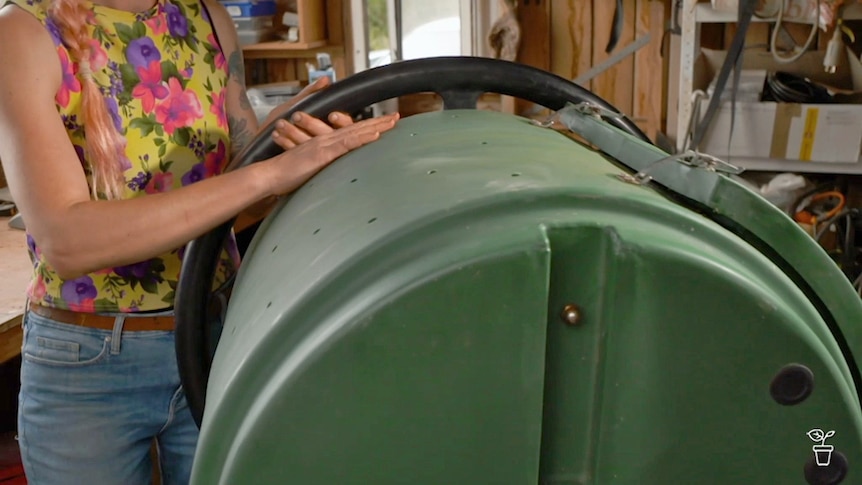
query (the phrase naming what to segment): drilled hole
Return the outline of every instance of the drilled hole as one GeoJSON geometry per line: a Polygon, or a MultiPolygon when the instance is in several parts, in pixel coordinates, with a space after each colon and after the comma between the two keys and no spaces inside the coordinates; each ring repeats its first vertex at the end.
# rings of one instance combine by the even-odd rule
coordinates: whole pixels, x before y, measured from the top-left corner
{"type": "Polygon", "coordinates": [[[368,222],[368,224],[374,223],[377,219],[376,216],[375,218],[371,218],[368,222]]]}
{"type": "Polygon", "coordinates": [[[415,133],[411,133],[410,136],[413,137],[417,136],[419,134],[415,133]]]}
{"type": "Polygon", "coordinates": [[[481,144],[484,145],[488,145],[488,142],[486,141],[482,141],[481,144]]]}

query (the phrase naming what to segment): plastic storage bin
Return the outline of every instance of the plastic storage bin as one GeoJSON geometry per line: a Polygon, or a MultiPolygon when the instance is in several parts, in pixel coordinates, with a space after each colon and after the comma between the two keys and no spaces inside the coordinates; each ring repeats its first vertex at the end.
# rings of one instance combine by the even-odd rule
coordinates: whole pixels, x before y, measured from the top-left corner
{"type": "Polygon", "coordinates": [[[222,3],[233,19],[237,32],[240,45],[247,45],[272,40],[276,37],[273,21],[276,10],[276,2],[269,0],[249,2],[230,1],[222,3]]]}

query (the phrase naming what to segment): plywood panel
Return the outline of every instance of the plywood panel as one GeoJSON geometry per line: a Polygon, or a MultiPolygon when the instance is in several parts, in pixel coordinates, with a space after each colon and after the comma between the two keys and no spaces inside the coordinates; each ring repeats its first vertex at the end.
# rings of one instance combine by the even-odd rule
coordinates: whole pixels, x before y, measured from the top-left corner
{"type": "Polygon", "coordinates": [[[297,0],[297,11],[299,19],[299,44],[310,43],[326,39],[327,31],[327,24],[325,8],[326,6],[325,2],[321,0],[297,0]]]}
{"type": "MultiPolygon", "coordinates": [[[[766,23],[751,23],[746,34],[746,46],[750,47],[763,46],[767,46],[769,42],[770,30],[770,24],[766,23]]],[[[725,50],[729,49],[737,30],[737,23],[726,24],[725,32],[723,36],[724,48],[725,50]]]]}
{"type": "MultiPolygon", "coordinates": [[[[634,57],[629,56],[593,80],[592,87],[593,92],[608,101],[624,113],[631,115],[633,111],[634,77],[634,57]]],[[[594,0],[592,10],[594,39],[593,50],[593,64],[599,63],[607,59],[613,52],[609,54],[605,52],[611,33],[616,2],[609,0],[594,0]]],[[[616,49],[620,49],[634,41],[635,29],[636,0],[624,0],[624,27],[619,39],[616,49]]]]}
{"type": "Polygon", "coordinates": [[[636,15],[637,19],[636,28],[637,36],[651,35],[651,41],[647,46],[635,53],[634,78],[634,94],[632,116],[641,129],[653,140],[662,128],[662,97],[655,94],[663,92],[664,63],[661,52],[662,35],[665,15],[663,2],[654,0],[637,0],[637,6],[636,15]]]}
{"type": "MultiPolygon", "coordinates": [[[[573,79],[609,57],[604,51],[608,42],[615,5],[614,0],[525,0],[518,3],[518,16],[522,32],[518,62],[548,70],[566,79],[573,79]]],[[[635,55],[628,57],[585,86],[636,120],[652,136],[666,129],[668,113],[676,111],[676,105],[669,111],[667,103],[668,84],[667,65],[672,56],[662,56],[662,40],[668,40],[668,46],[674,38],[665,36],[665,27],[671,13],[671,0],[624,0],[625,28],[614,52],[622,49],[642,35],[651,34],[651,43],[635,55]]],[[[512,98],[503,96],[499,104],[501,111],[523,114],[530,105],[519,102],[517,108],[512,98]]],[[[411,100],[409,112],[435,108],[434,103],[420,97],[411,100]]]]}
{"type": "MultiPolygon", "coordinates": [[[[517,14],[521,27],[521,39],[517,58],[518,62],[548,71],[551,71],[551,39],[550,0],[524,0],[518,3],[517,14]]],[[[532,104],[516,99],[514,107],[515,113],[523,113],[532,108],[532,104]]]]}
{"type": "Polygon", "coordinates": [[[345,9],[342,0],[326,0],[326,36],[329,45],[343,45],[345,37],[345,9]]]}
{"type": "MultiPolygon", "coordinates": [[[[551,71],[568,79],[575,79],[579,74],[588,71],[592,65],[593,55],[592,0],[552,0],[551,5],[551,71]]],[[[591,86],[591,82],[583,84],[588,90],[591,86]]]]}

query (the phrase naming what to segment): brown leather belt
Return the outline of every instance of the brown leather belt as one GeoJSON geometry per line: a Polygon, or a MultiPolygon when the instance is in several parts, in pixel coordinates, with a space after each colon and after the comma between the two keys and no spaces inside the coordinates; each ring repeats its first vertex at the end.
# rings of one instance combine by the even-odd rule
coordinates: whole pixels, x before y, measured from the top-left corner
{"type": "MultiPolygon", "coordinates": [[[[116,317],[89,313],[77,312],[61,309],[47,307],[35,304],[29,304],[29,310],[36,314],[52,320],[68,324],[97,329],[113,330],[116,317]]],[[[123,331],[174,331],[175,323],[174,316],[141,316],[137,315],[125,319],[123,326],[123,331]]]]}

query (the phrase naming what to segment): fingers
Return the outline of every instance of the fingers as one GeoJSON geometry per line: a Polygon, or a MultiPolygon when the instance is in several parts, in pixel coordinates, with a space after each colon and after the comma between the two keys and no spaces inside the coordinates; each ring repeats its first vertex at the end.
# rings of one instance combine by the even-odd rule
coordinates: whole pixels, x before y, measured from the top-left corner
{"type": "MultiPolygon", "coordinates": [[[[273,178],[273,194],[283,194],[291,192],[323,168],[346,153],[377,140],[382,134],[395,126],[400,116],[396,114],[361,121],[313,138],[311,142],[295,145],[295,149],[284,153],[270,161],[280,167],[273,178]]],[[[278,129],[273,131],[273,139],[283,147],[290,147],[294,142],[286,136],[281,136],[278,129]]],[[[290,126],[281,128],[291,130],[290,126]]]]}
{"type": "Polygon", "coordinates": [[[281,147],[286,150],[293,148],[296,146],[309,140],[312,137],[291,123],[284,120],[278,120],[272,133],[272,140],[281,147]]]}
{"type": "Polygon", "coordinates": [[[349,126],[353,124],[353,120],[350,116],[345,113],[339,112],[333,112],[328,116],[328,120],[333,127],[338,128],[343,128],[349,126]]]}
{"type": "Polygon", "coordinates": [[[293,148],[317,136],[333,134],[336,129],[345,129],[350,128],[382,132],[392,128],[399,117],[398,114],[369,119],[355,124],[350,116],[341,112],[332,112],[328,118],[333,127],[319,119],[302,112],[292,114],[291,123],[284,120],[277,121],[272,136],[273,140],[285,150],[293,148]]]}
{"type": "Polygon", "coordinates": [[[311,138],[333,132],[333,128],[328,125],[323,121],[303,113],[297,112],[292,115],[291,122],[284,120],[278,120],[275,125],[272,135],[273,140],[280,146],[285,149],[289,149],[306,142],[311,138]]]}
{"type": "Polygon", "coordinates": [[[312,136],[320,136],[332,132],[333,128],[323,121],[317,118],[301,112],[297,112],[292,115],[291,120],[292,123],[312,136]]]}
{"type": "Polygon", "coordinates": [[[393,128],[401,116],[396,113],[394,114],[371,119],[352,124],[331,134],[326,147],[336,152],[328,155],[336,158],[350,151],[377,140],[381,134],[393,128]]]}

